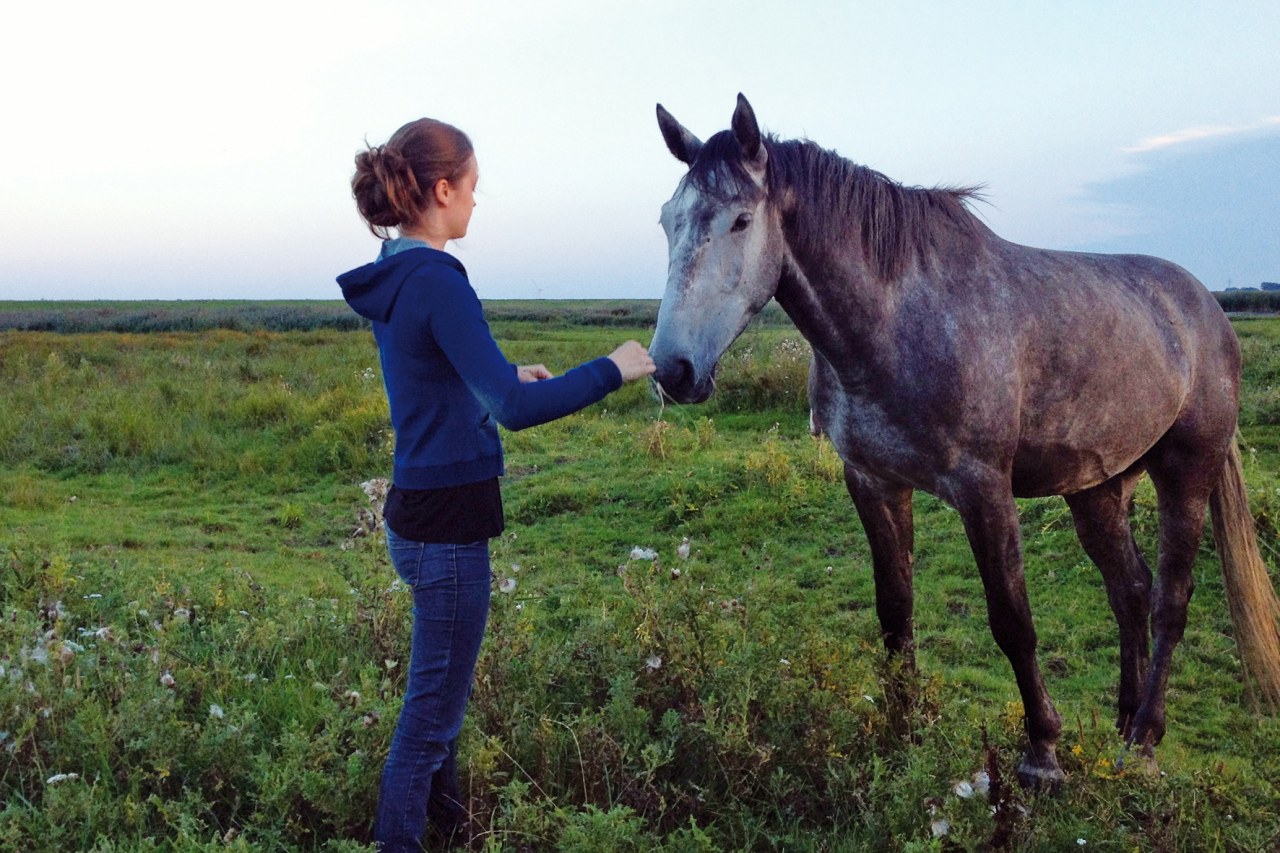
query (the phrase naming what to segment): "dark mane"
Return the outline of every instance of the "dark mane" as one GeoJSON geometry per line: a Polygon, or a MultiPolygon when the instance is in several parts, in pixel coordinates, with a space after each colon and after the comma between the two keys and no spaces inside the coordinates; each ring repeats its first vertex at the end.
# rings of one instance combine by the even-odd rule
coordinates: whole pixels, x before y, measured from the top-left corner
{"type": "MultiPolygon", "coordinates": [[[[908,187],[807,140],[781,140],[769,135],[763,139],[768,153],[768,189],[772,199],[791,199],[784,211],[784,228],[795,250],[805,257],[857,234],[869,266],[884,281],[900,276],[913,258],[933,248],[940,229],[948,226],[975,240],[981,231],[967,201],[980,198],[980,187],[908,187]]],[[[704,145],[688,175],[698,190],[726,200],[731,197],[739,186],[751,183],[740,148],[731,131],[723,131],[712,136],[704,145]]]]}
{"type": "Polygon", "coordinates": [[[914,256],[928,254],[941,230],[949,226],[974,239],[980,233],[977,222],[966,202],[979,197],[980,187],[908,187],[806,140],[775,141],[768,139],[770,195],[783,200],[791,193],[795,200],[784,213],[784,226],[797,251],[808,253],[858,232],[868,264],[882,280],[893,280],[902,274],[914,256]]]}

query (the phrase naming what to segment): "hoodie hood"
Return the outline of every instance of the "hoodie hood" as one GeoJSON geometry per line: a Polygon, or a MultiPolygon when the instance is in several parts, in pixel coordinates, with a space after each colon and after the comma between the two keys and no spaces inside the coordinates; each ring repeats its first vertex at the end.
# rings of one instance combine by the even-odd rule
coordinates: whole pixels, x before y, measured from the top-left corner
{"type": "Polygon", "coordinates": [[[374,322],[387,322],[402,288],[411,276],[425,264],[439,263],[452,267],[465,276],[465,268],[456,258],[444,252],[433,249],[417,241],[390,240],[385,242],[380,257],[375,261],[352,270],[337,277],[344,299],[356,313],[374,322]]]}

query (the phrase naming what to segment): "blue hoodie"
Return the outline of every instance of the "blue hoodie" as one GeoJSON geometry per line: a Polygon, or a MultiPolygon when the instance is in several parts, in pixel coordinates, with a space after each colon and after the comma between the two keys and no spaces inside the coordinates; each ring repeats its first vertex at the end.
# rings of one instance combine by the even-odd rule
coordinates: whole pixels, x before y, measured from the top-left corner
{"type": "Polygon", "coordinates": [[[359,314],[371,320],[379,351],[395,436],[394,483],[402,489],[435,489],[490,479],[503,473],[502,448],[495,421],[513,431],[551,421],[596,402],[623,384],[619,370],[607,356],[595,359],[550,380],[521,384],[516,366],[507,360],[495,342],[461,262],[416,240],[400,239],[385,242],[378,260],[337,277],[347,303],[359,314]]]}

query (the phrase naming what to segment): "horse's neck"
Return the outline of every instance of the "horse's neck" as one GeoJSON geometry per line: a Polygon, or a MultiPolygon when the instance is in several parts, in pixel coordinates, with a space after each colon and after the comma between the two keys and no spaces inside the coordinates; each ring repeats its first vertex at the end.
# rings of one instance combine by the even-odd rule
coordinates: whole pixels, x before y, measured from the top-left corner
{"type": "Polygon", "coordinates": [[[833,364],[866,365],[875,360],[877,331],[884,328],[892,310],[892,300],[888,298],[884,287],[873,279],[865,269],[845,269],[837,272],[829,265],[816,265],[826,268],[826,274],[808,271],[792,259],[785,267],[775,298],[811,346],[833,364]]]}

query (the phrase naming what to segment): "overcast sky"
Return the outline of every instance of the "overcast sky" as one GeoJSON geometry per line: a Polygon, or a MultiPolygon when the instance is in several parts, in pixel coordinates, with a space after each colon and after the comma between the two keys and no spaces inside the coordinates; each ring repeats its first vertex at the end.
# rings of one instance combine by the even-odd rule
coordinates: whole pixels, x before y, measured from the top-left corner
{"type": "Polygon", "coordinates": [[[482,298],[659,297],[666,277],[666,245],[656,217],[684,170],[666,151],[653,116],[658,101],[702,139],[728,126],[738,91],[748,96],[764,129],[785,137],[804,136],[906,184],[985,184],[990,202],[977,209],[996,233],[1019,242],[1053,248],[1154,253],[1183,264],[1213,289],[1280,281],[1280,3],[1170,0],[780,2],[490,2],[226,0],[210,4],[66,1],[10,4],[0,13],[0,73],[4,78],[0,147],[0,299],[337,298],[334,275],[373,258],[378,245],[357,217],[348,189],[353,156],[365,141],[381,143],[403,122],[425,115],[452,122],[472,135],[482,178],[470,236],[453,246],[482,298]]]}

